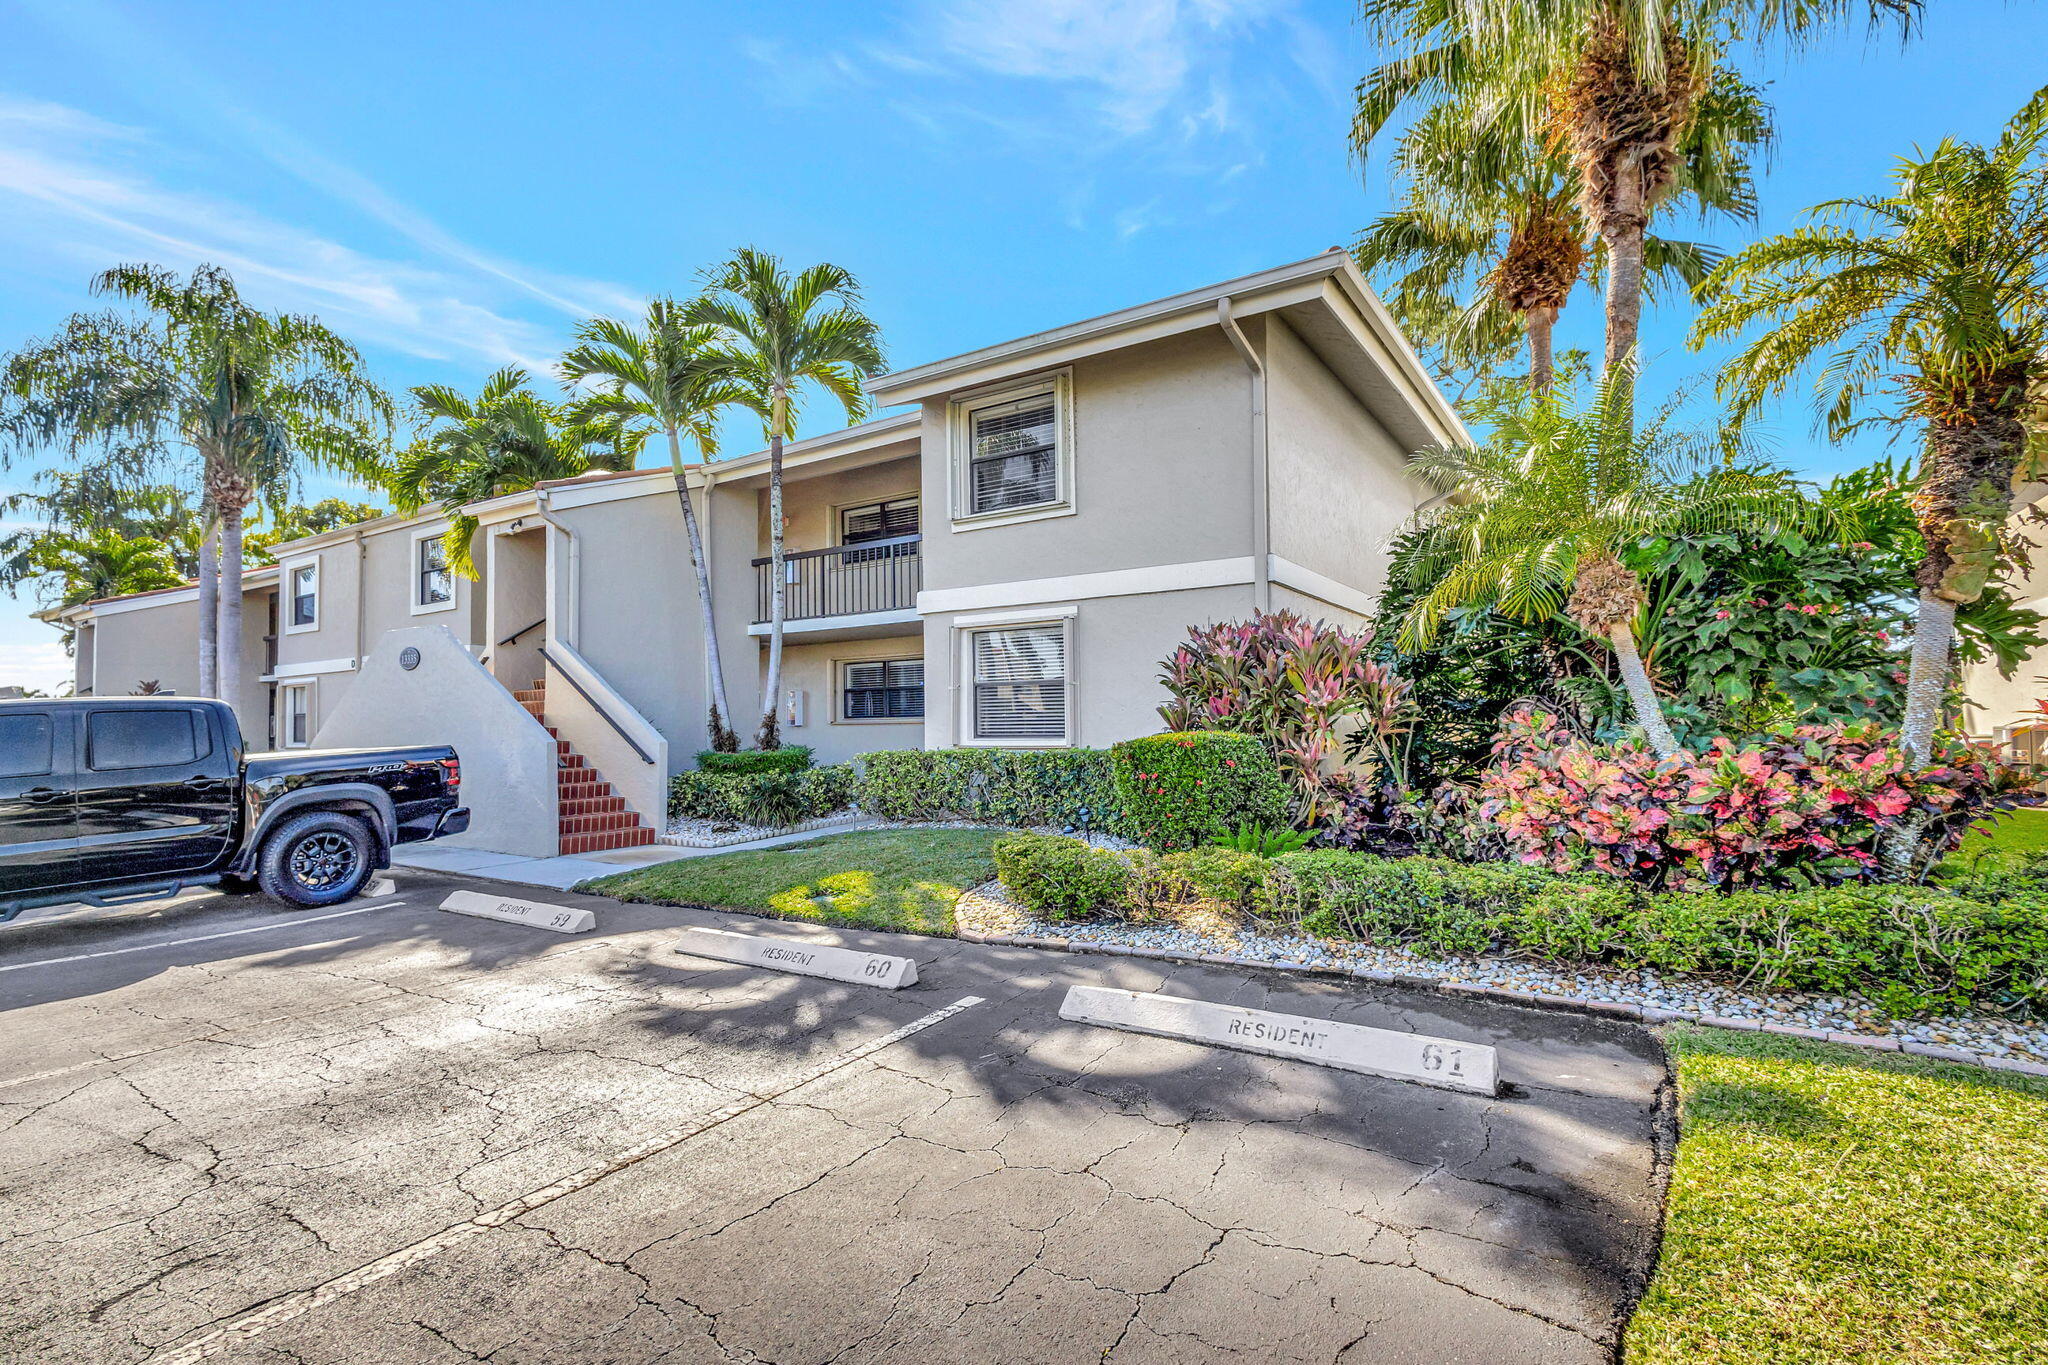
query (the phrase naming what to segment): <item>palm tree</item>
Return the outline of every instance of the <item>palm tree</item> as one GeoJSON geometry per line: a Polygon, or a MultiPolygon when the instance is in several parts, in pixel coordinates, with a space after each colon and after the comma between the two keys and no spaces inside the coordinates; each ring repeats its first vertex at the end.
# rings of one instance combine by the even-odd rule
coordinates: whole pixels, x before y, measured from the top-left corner
{"type": "Polygon", "coordinates": [[[1918,604],[1900,742],[1915,765],[1927,764],[1949,676],[1957,608],[1976,601],[2004,566],[2024,563],[2024,546],[2008,529],[2014,483],[2040,478],[2045,468],[2039,434],[2048,405],[2048,87],[2023,106],[1991,147],[1949,139],[1897,166],[1889,195],[1830,201],[1811,211],[1816,224],[1758,243],[1724,261],[1705,286],[1709,302],[1693,332],[1694,346],[1765,322],[1767,330],[1726,365],[1721,390],[1746,414],[1818,359],[1817,396],[1822,420],[1836,437],[1869,420],[1918,425],[1924,442],[1914,504],[1926,551],[1917,571],[1918,604]]]}
{"type": "Polygon", "coordinates": [[[263,313],[244,303],[226,271],[202,264],[185,281],[159,267],[123,264],[96,277],[93,291],[142,304],[142,315],[78,314],[60,332],[9,357],[5,370],[6,428],[18,450],[54,445],[140,483],[163,466],[192,460],[208,521],[219,525],[218,580],[212,552],[201,555],[201,682],[233,706],[241,702],[243,514],[260,494],[290,482],[302,463],[372,481],[382,476],[391,415],[390,399],[366,377],[353,346],[310,317],[263,313]],[[217,620],[218,640],[209,642],[206,628],[217,620]]]}
{"type": "Polygon", "coordinates": [[[1783,477],[1724,466],[1704,478],[1694,475],[1724,450],[1720,443],[1669,431],[1657,417],[1634,431],[1626,372],[1602,378],[1589,405],[1575,410],[1554,394],[1535,394],[1481,415],[1493,433],[1482,447],[1422,453],[1414,464],[1423,477],[1452,497],[1419,518],[1420,532],[1409,562],[1409,584],[1418,594],[1400,629],[1398,644],[1408,651],[1428,648],[1445,619],[1460,607],[1487,606],[1519,622],[1536,622],[1563,614],[1583,631],[1610,644],[1638,722],[1661,758],[1679,751],[1637,645],[1637,620],[1647,601],[1642,580],[1624,561],[1625,553],[1657,534],[1784,525],[1804,517],[1796,487],[1783,477]]]}
{"type": "Polygon", "coordinates": [[[578,415],[662,433],[665,437],[699,601],[711,695],[708,726],[711,748],[723,752],[737,749],[721,661],[710,578],[699,521],[687,480],[688,471],[708,461],[717,451],[715,414],[726,404],[752,405],[753,391],[725,380],[713,348],[720,335],[714,328],[685,322],[684,310],[669,298],[652,300],[640,327],[606,318],[589,319],[577,331],[581,343],[565,356],[559,368],[564,383],[590,385],[598,391],[575,405],[578,415]],[[697,451],[697,461],[686,463],[683,442],[686,435],[697,451]]]}
{"type": "Polygon", "coordinates": [[[757,743],[763,750],[779,747],[778,707],[787,603],[783,517],[783,445],[793,433],[799,389],[812,382],[840,401],[850,423],[866,412],[861,380],[883,369],[878,326],[860,310],[857,282],[848,271],[823,262],[790,277],[776,257],[745,246],[709,277],[707,294],[686,307],[686,322],[717,329],[721,337],[714,351],[722,379],[746,395],[744,405],[762,415],[769,448],[769,520],[771,544],[769,656],[757,743]]]}
{"type": "MultiPolygon", "coordinates": [[[[1580,208],[1607,254],[1605,372],[1621,374],[1635,353],[1647,265],[1647,230],[1651,215],[1679,186],[1687,141],[1721,136],[1702,112],[1732,80],[1722,65],[1726,48],[1737,41],[1803,43],[1855,13],[1910,25],[1920,0],[1547,0],[1362,0],[1368,40],[1403,53],[1370,73],[1358,86],[1354,145],[1377,137],[1400,108],[1417,97],[1459,103],[1514,136],[1546,139],[1572,164],[1580,208]]],[[[1724,160],[1729,146],[1695,147],[1713,160],[1724,160]]]]}
{"type": "MultiPolygon", "coordinates": [[[[1505,356],[1517,338],[1527,338],[1531,388],[1541,393],[1553,382],[1552,335],[1555,323],[1600,247],[1578,201],[1574,169],[1552,146],[1489,121],[1467,100],[1438,104],[1423,112],[1399,139],[1391,158],[1395,180],[1404,187],[1405,200],[1362,233],[1353,250],[1362,269],[1406,268],[1394,281],[1392,303],[1405,324],[1414,318],[1452,364],[1481,366],[1505,356]]],[[[1758,93],[1730,74],[1702,109],[1682,147],[1677,185],[1662,206],[1685,204],[1748,221],[1755,216],[1750,160],[1770,140],[1769,114],[1758,93]]],[[[1710,247],[1650,234],[1644,241],[1645,287],[1700,284],[1717,256],[1710,247]]],[[[1363,157],[1373,129],[1354,127],[1354,151],[1363,157]]]]}
{"type": "Polygon", "coordinates": [[[59,534],[43,537],[31,554],[31,575],[41,580],[37,594],[46,606],[68,607],[104,598],[176,586],[183,582],[161,541],[132,537],[104,529],[80,534],[59,534]]]}
{"type": "Polygon", "coordinates": [[[599,470],[630,470],[645,438],[608,419],[584,421],[564,407],[544,401],[526,388],[530,375],[520,367],[506,367],[490,375],[474,400],[447,386],[424,386],[411,389],[413,414],[428,425],[428,430],[397,458],[386,486],[399,510],[408,515],[437,500],[450,509],[443,545],[449,569],[473,580],[478,575],[471,550],[478,519],[461,510],[466,504],[599,470]]]}

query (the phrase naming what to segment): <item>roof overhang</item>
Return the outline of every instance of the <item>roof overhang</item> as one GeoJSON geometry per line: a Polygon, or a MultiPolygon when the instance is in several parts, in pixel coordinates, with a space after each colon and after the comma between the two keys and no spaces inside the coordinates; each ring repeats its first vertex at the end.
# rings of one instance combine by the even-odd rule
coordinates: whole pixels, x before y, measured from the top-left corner
{"type": "Polygon", "coordinates": [[[1223,303],[1239,321],[1264,313],[1278,313],[1405,444],[1415,449],[1468,442],[1470,437],[1347,252],[1335,251],[877,378],[866,386],[878,401],[892,405],[919,402],[1108,352],[1223,324],[1223,303]]]}
{"type": "MultiPolygon", "coordinates": [[[[196,582],[181,586],[99,599],[66,608],[56,608],[33,613],[34,618],[51,623],[68,622],[114,615],[166,605],[197,601],[199,593],[196,582]]],[[[245,593],[273,586],[279,572],[276,564],[267,564],[243,571],[242,584],[245,593]]]]}

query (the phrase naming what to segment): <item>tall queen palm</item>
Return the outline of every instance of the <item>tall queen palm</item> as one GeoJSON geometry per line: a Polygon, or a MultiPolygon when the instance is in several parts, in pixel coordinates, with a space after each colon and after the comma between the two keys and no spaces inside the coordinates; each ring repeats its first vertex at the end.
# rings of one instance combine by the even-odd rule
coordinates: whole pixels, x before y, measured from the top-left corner
{"type": "Polygon", "coordinates": [[[1637,646],[1636,626],[1647,599],[1641,579],[1624,561],[1630,549],[1659,534],[1792,524],[1806,516],[1795,488],[1781,477],[1725,467],[1701,476],[1722,445],[1669,431],[1655,418],[1636,430],[1625,375],[1603,377],[1590,403],[1578,409],[1554,394],[1529,395],[1516,404],[1482,414],[1492,434],[1483,446],[1420,454],[1414,463],[1419,474],[1451,496],[1423,515],[1408,572],[1418,595],[1399,631],[1403,649],[1427,648],[1452,610],[1483,604],[1513,619],[1535,622],[1561,614],[1611,647],[1637,721],[1661,758],[1679,750],[1637,646]]]}
{"type": "Polygon", "coordinates": [[[787,605],[783,511],[783,447],[793,433],[799,389],[813,383],[840,401],[849,422],[860,419],[867,407],[861,381],[884,367],[878,327],[860,310],[858,284],[849,272],[825,262],[790,275],[775,256],[744,246],[709,276],[707,293],[686,307],[688,322],[716,329],[721,337],[714,351],[722,377],[746,396],[743,404],[762,415],[769,448],[771,575],[769,653],[756,744],[765,749],[780,747],[778,711],[787,605]]]}
{"type": "Polygon", "coordinates": [[[242,518],[257,495],[286,483],[303,464],[375,482],[384,476],[392,407],[389,398],[366,377],[356,348],[310,317],[257,311],[242,300],[226,270],[202,264],[185,279],[156,266],[123,264],[95,278],[94,291],[141,305],[141,315],[78,314],[58,334],[9,356],[5,371],[5,428],[17,447],[51,446],[127,473],[138,483],[165,465],[179,466],[200,487],[210,524],[219,526],[218,561],[202,553],[200,583],[202,624],[218,621],[218,641],[201,640],[200,673],[231,706],[242,704],[242,518]]]}
{"type": "Polygon", "coordinates": [[[1891,194],[1827,202],[1814,210],[1815,224],[1753,245],[1722,263],[1706,285],[1709,302],[1694,330],[1694,345],[1764,324],[1766,330],[1724,366],[1721,388],[1741,413],[1751,410],[1817,364],[1817,398],[1823,421],[1838,436],[1869,420],[1918,426],[1924,449],[1913,502],[1926,551],[1917,572],[1918,604],[1900,742],[1916,765],[1928,762],[1949,677],[1957,607],[1976,601],[2003,566],[2024,562],[2025,547],[2008,529],[2015,485],[2048,475],[2039,434],[2048,412],[2048,87],[2023,106],[1992,147],[1951,140],[1897,165],[1891,194]]]}
{"type": "Polygon", "coordinates": [[[714,328],[686,323],[682,308],[669,298],[652,300],[638,326],[604,317],[588,320],[578,330],[579,344],[567,353],[558,369],[564,382],[596,390],[576,405],[578,412],[660,432],[666,443],[697,591],[711,695],[708,722],[711,747],[724,752],[737,748],[719,648],[713,594],[698,515],[687,482],[687,473],[717,454],[716,413],[728,403],[752,404],[753,391],[724,380],[713,348],[720,334],[714,328]],[[685,438],[696,451],[696,461],[685,460],[685,438]]]}

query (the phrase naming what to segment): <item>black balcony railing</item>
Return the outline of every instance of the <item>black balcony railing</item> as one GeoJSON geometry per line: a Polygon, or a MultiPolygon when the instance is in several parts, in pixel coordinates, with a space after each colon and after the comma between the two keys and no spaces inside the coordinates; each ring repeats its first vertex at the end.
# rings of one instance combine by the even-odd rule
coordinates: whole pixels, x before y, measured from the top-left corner
{"type": "MultiPolygon", "coordinates": [[[[785,555],[786,597],[785,619],[790,621],[913,609],[921,581],[921,536],[909,535],[820,550],[791,552],[785,555]]],[[[768,557],[753,560],[756,571],[756,624],[769,621],[771,613],[772,565],[768,557]]]]}

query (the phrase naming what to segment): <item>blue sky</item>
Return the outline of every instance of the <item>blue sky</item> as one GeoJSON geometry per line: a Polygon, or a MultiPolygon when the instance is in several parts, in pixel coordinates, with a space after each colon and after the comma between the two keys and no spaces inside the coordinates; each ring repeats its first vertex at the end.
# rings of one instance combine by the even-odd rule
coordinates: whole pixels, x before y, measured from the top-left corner
{"type": "MultiPolygon", "coordinates": [[[[1386,199],[1379,176],[1346,157],[1349,86],[1372,62],[1347,4],[1300,0],[907,0],[861,5],[647,3],[447,5],[355,0],[346,6],[0,0],[0,350],[50,331],[88,300],[85,280],[113,261],[220,262],[263,305],[313,312],[358,341],[386,385],[474,384],[498,364],[547,364],[580,315],[631,311],[651,292],[690,290],[698,270],[740,243],[856,271],[896,364],[917,363],[1346,244],[1386,199]]],[[[1777,108],[1780,143],[1762,187],[1761,224],[1670,225],[1726,247],[1790,225],[1815,200],[1876,190],[1895,156],[1948,134],[1989,137],[2043,78],[2048,20],[2037,5],[1939,0],[1914,44],[1843,36],[1797,58],[1746,62],[1777,108]]],[[[69,673],[48,629],[0,599],[0,681],[48,684],[69,673]]],[[[1649,319],[1646,386],[1661,392],[1712,369],[1681,345],[1690,310],[1675,305],[1649,319]]],[[[1772,421],[1779,457],[1819,475],[1879,453],[1876,442],[1836,450],[1811,439],[1803,400],[1772,421]]],[[[1566,311],[1564,343],[1597,343],[1597,303],[1587,294],[1566,311]]],[[[838,424],[815,407],[806,432],[838,424]]]]}

